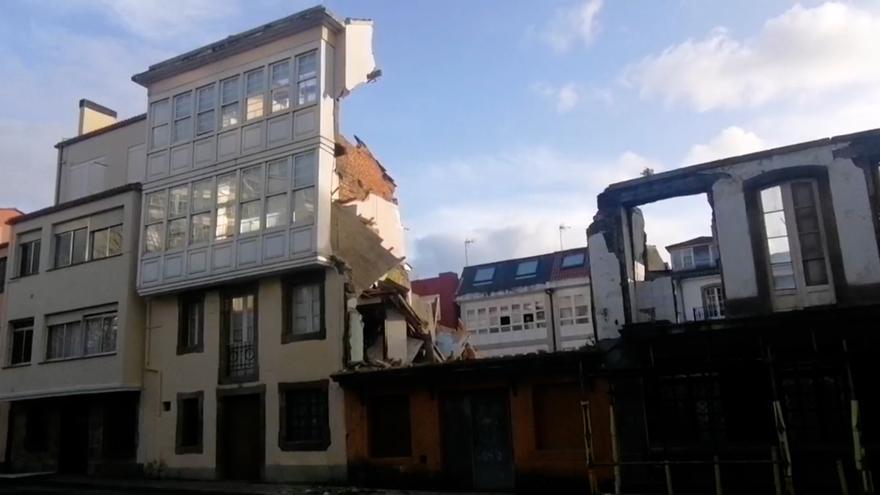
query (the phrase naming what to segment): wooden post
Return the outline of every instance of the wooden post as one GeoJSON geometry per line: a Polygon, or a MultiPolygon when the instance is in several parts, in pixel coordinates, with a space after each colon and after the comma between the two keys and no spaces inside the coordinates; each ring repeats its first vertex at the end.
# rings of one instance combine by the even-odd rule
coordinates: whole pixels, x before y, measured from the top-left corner
{"type": "Polygon", "coordinates": [[[592,430],[590,410],[590,401],[580,401],[581,409],[582,425],[584,433],[585,459],[588,476],[588,481],[591,494],[598,494],[598,486],[593,467],[594,459],[592,440],[592,430]]]}
{"type": "Polygon", "coordinates": [[[668,461],[664,461],[664,471],[666,483],[667,495],[674,495],[671,474],[671,467],[668,461]]]}
{"type": "Polygon", "coordinates": [[[848,486],[842,460],[838,459],[836,463],[837,472],[840,484],[841,492],[842,495],[849,495],[848,486]]]}
{"type": "Polygon", "coordinates": [[[612,401],[609,405],[609,421],[611,437],[612,461],[613,466],[614,484],[615,495],[622,495],[621,477],[619,460],[618,443],[614,405],[612,401]]]}
{"type": "Polygon", "coordinates": [[[779,461],[778,450],[776,446],[771,446],[771,457],[773,474],[775,491],[775,495],[782,495],[783,490],[782,489],[781,472],[780,474],[779,461]]]}
{"type": "Polygon", "coordinates": [[[722,483],[721,476],[721,471],[718,454],[713,457],[714,465],[715,491],[716,495],[723,495],[722,483]]]}

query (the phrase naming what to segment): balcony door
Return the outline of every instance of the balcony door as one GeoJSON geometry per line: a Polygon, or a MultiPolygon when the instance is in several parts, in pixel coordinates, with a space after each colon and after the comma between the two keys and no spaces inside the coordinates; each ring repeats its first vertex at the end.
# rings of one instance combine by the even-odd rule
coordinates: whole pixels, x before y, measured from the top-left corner
{"type": "Polygon", "coordinates": [[[766,255],[774,310],[785,310],[834,303],[835,297],[831,276],[826,237],[823,226],[817,186],[813,180],[798,180],[769,187],[761,191],[760,197],[765,239],[766,255]]]}
{"type": "Polygon", "coordinates": [[[224,297],[223,306],[223,341],[224,345],[221,378],[236,382],[257,380],[257,335],[256,288],[252,291],[241,291],[228,294],[224,297]]]}

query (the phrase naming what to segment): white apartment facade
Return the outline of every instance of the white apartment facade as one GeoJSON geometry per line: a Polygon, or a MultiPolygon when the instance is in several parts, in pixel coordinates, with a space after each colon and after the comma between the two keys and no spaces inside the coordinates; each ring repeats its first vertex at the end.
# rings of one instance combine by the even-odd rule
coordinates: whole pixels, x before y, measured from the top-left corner
{"type": "Polygon", "coordinates": [[[590,281],[587,274],[589,262],[586,249],[583,248],[465,267],[456,299],[461,309],[461,320],[469,334],[468,341],[480,357],[485,357],[576,349],[594,342],[590,301],[590,281]]]}

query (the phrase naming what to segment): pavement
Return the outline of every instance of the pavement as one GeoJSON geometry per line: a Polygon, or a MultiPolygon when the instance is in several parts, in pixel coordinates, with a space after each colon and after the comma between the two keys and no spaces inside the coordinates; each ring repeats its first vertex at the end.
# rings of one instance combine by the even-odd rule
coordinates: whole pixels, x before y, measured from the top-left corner
{"type": "Polygon", "coordinates": [[[27,478],[0,479],[0,494],[83,494],[107,495],[158,494],[178,493],[186,494],[265,495],[438,495],[443,492],[403,490],[390,490],[340,486],[313,486],[259,483],[208,481],[127,479],[113,479],[67,476],[42,476],[27,478]]]}

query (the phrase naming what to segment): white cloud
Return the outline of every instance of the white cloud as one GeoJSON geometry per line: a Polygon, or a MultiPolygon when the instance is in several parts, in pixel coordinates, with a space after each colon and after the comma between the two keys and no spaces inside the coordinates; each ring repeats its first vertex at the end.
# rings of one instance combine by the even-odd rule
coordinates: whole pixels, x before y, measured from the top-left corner
{"type": "Polygon", "coordinates": [[[880,14],[848,4],[829,2],[812,8],[795,5],[779,16],[769,19],[755,36],[737,39],[726,28],[716,28],[701,40],[689,40],[668,48],[658,55],[652,55],[625,69],[623,78],[626,83],[638,89],[642,96],[648,98],[657,97],[669,103],[684,102],[700,111],[724,108],[755,107],[779,100],[809,100],[820,94],[843,91],[880,84],[880,64],[868,62],[876,59],[876,51],[880,43],[880,14]]]}
{"type": "Polygon", "coordinates": [[[578,43],[588,46],[593,42],[599,30],[598,16],[603,4],[603,0],[581,0],[580,2],[556,10],[551,21],[537,31],[537,37],[552,48],[558,53],[567,52],[578,43]]]}
{"type": "Polygon", "coordinates": [[[576,83],[568,83],[561,86],[554,86],[548,83],[538,83],[533,86],[533,90],[538,94],[552,102],[557,112],[561,114],[569,112],[575,108],[581,100],[581,91],[576,83]]]}
{"type": "Polygon", "coordinates": [[[206,23],[226,18],[234,18],[239,11],[239,3],[227,0],[222,1],[210,0],[100,0],[96,5],[115,22],[130,32],[145,38],[157,40],[170,37],[178,37],[183,34],[196,37],[208,30],[206,23]]]}
{"type": "Polygon", "coordinates": [[[691,147],[684,160],[684,165],[689,165],[712,161],[718,159],[745,154],[761,150],[767,147],[763,139],[754,133],[743,129],[737,126],[731,126],[724,129],[705,144],[697,144],[691,147]]]}
{"type": "Polygon", "coordinates": [[[416,176],[400,178],[402,210],[409,233],[411,260],[419,276],[430,276],[440,271],[460,269],[464,262],[464,239],[469,238],[476,241],[470,248],[470,263],[475,263],[541,253],[559,249],[559,225],[564,223],[563,244],[567,248],[586,244],[585,231],[595,212],[595,196],[610,183],[637,177],[647,167],[662,170],[661,164],[629,151],[607,161],[587,158],[574,154],[565,154],[538,145],[491,155],[473,156],[446,162],[413,167],[423,172],[416,176]],[[416,216],[407,216],[407,205],[417,203],[433,205],[416,216]]]}

